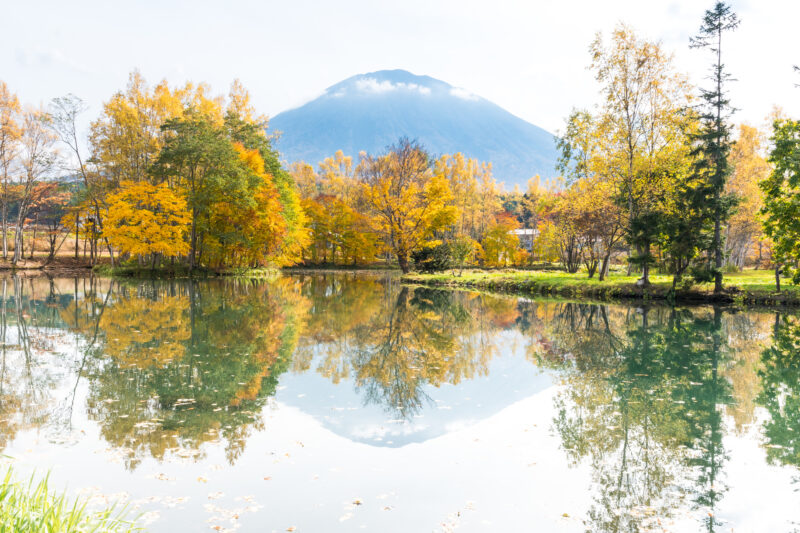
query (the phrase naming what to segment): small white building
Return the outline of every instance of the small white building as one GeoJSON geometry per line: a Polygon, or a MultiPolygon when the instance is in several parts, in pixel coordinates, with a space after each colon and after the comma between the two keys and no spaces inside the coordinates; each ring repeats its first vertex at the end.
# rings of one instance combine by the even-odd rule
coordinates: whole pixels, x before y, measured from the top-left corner
{"type": "Polygon", "coordinates": [[[539,233],[538,229],[522,228],[512,230],[508,233],[518,236],[520,242],[520,246],[528,251],[532,251],[533,245],[535,239],[539,233]]]}

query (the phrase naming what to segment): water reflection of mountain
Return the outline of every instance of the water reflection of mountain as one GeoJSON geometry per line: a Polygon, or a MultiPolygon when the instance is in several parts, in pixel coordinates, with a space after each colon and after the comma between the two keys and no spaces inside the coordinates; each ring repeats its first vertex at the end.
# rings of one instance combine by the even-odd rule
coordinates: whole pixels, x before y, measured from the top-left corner
{"type": "Polygon", "coordinates": [[[427,440],[487,418],[515,402],[538,392],[550,385],[552,379],[542,374],[521,354],[526,343],[516,325],[521,316],[516,300],[468,293],[404,287],[391,278],[345,278],[319,275],[304,277],[303,295],[314,303],[294,356],[295,375],[283,377],[281,384],[287,388],[278,395],[279,401],[298,407],[313,416],[329,429],[349,439],[373,445],[396,447],[427,440]]]}
{"type": "MultiPolygon", "coordinates": [[[[423,442],[487,419],[515,402],[531,396],[552,385],[552,375],[540,371],[526,359],[506,348],[489,363],[488,372],[491,377],[484,376],[461,382],[457,387],[446,382],[437,387],[428,384],[421,389],[427,399],[416,414],[408,418],[399,418],[379,404],[365,404],[363,396],[350,379],[334,384],[327,378],[315,373],[285,375],[281,380],[281,388],[276,397],[280,403],[297,407],[315,418],[325,428],[345,438],[373,446],[396,447],[423,442]]],[[[514,337],[512,333],[503,336],[514,337]]]]}

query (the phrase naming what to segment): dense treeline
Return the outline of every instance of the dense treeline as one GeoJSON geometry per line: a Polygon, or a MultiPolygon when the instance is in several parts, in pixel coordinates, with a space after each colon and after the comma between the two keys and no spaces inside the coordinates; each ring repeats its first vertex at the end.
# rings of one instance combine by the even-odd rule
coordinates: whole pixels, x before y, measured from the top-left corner
{"type": "Polygon", "coordinates": [[[734,133],[727,93],[731,79],[723,64],[722,36],[738,27],[738,19],[727,4],[718,1],[706,14],[690,46],[711,52],[710,87],[693,88],[660,43],[643,38],[622,24],[607,39],[598,34],[590,47],[590,65],[603,99],[592,109],[574,109],[558,139],[560,179],[544,184],[534,177],[525,191],[504,192],[492,177],[491,166],[458,153],[435,156],[414,140],[402,139],[379,154],[360,154],[356,160],[340,151],[315,166],[300,161],[285,171],[273,146],[266,117],[257,114],[244,87],[235,81],[227,96],[213,95],[206,84],[148,86],[138,73],[132,73],[127,87],[110,98],[91,125],[86,143],[75,124],[85,107],[74,95],[55,99],[48,108],[22,107],[13,92],[0,82],[0,217],[4,257],[15,265],[24,257],[26,229],[32,258],[37,235],[47,235],[47,262],[53,259],[67,238],[74,235],[76,258],[81,239],[93,265],[102,254],[114,264],[129,262],[155,267],[166,261],[192,268],[280,266],[298,263],[355,265],[377,261],[396,262],[402,270],[460,270],[467,266],[516,266],[557,262],[571,274],[582,270],[603,280],[613,265],[642,274],[638,284],[648,286],[652,269],[673,275],[673,289],[697,281],[712,281],[719,293],[725,269],[774,266],[778,284],[782,271],[800,282],[800,231],[796,204],[800,185],[800,125],[775,110],[771,136],[743,123],[734,133]]]}
{"type": "Polygon", "coordinates": [[[358,165],[340,151],[320,164],[318,173],[310,165],[301,162],[293,165],[291,172],[297,183],[309,221],[312,239],[303,259],[310,263],[354,264],[373,261],[380,257],[396,258],[402,270],[408,272],[412,259],[419,268],[427,269],[457,261],[460,265],[476,261],[489,265],[506,265],[520,257],[518,238],[508,232],[519,225],[513,216],[503,211],[500,189],[491,174],[491,166],[457,154],[434,158],[418,143],[402,138],[397,144],[388,148],[384,154],[374,156],[362,154],[358,165]]]}
{"type": "Polygon", "coordinates": [[[170,87],[165,81],[151,88],[137,72],[132,73],[127,87],[104,104],[101,115],[90,124],[87,155],[75,124],[86,107],[75,95],[54,100],[48,109],[23,108],[5,84],[0,86],[2,133],[0,140],[2,228],[5,258],[10,214],[14,215],[15,239],[13,265],[21,259],[26,225],[36,226],[39,211],[50,224],[50,261],[69,234],[88,243],[92,265],[104,253],[113,263],[130,260],[155,267],[165,259],[192,267],[230,267],[296,263],[308,241],[304,215],[292,178],[284,171],[266,133],[267,119],[256,115],[247,92],[237,80],[226,97],[212,95],[205,84],[170,87]]]}
{"type": "Polygon", "coordinates": [[[527,191],[502,192],[491,177],[491,167],[457,154],[434,159],[413,142],[403,141],[377,158],[363,154],[357,166],[341,152],[319,164],[319,171],[302,162],[292,168],[311,221],[312,245],[303,259],[309,262],[359,263],[391,251],[406,272],[410,255],[422,270],[460,269],[466,264],[504,266],[558,261],[568,272],[584,271],[603,280],[614,262],[641,273],[639,284],[648,286],[651,269],[673,275],[673,288],[699,281],[714,281],[716,293],[722,290],[723,271],[774,266],[778,283],[780,268],[795,274],[799,253],[794,206],[798,190],[798,123],[774,113],[772,141],[756,127],[740,124],[735,141],[730,120],[733,109],[726,96],[730,77],[723,64],[722,36],[738,27],[738,18],[724,2],[707,11],[691,47],[711,51],[710,87],[697,90],[675,66],[672,56],[657,42],[644,39],[622,24],[606,40],[599,34],[590,47],[592,69],[601,89],[602,103],[594,109],[573,110],[559,139],[561,180],[543,187],[537,178],[530,181],[527,191]]]}

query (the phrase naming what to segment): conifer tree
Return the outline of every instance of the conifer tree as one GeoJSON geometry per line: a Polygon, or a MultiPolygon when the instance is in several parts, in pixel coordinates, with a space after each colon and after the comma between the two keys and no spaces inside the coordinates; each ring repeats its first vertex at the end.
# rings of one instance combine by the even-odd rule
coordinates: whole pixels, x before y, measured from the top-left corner
{"type": "Polygon", "coordinates": [[[734,197],[725,194],[725,184],[732,170],[729,158],[731,147],[729,118],[734,111],[727,97],[726,84],[732,80],[722,61],[723,35],[737,28],[740,20],[727,3],[718,0],[712,9],[706,11],[698,35],[690,39],[690,47],[709,49],[714,56],[710,78],[712,85],[707,89],[701,89],[702,109],[700,116],[702,123],[701,129],[695,137],[694,155],[696,159],[694,171],[704,184],[703,193],[707,196],[706,206],[714,225],[713,236],[711,241],[710,256],[713,266],[715,284],[714,293],[722,292],[722,271],[723,259],[722,226],[729,215],[734,204],[734,197]]]}

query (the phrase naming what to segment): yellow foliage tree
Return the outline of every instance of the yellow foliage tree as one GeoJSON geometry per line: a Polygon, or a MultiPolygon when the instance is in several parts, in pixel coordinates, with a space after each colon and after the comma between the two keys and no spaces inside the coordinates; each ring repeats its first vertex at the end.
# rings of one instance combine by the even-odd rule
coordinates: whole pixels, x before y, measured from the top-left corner
{"type": "Polygon", "coordinates": [[[279,260],[280,246],[287,230],[287,225],[283,215],[284,210],[280,200],[279,193],[271,175],[265,170],[265,162],[257,149],[247,149],[241,144],[235,142],[234,147],[242,163],[254,174],[257,181],[252,200],[246,207],[239,203],[223,200],[216,203],[211,214],[210,226],[214,229],[208,237],[205,245],[210,258],[216,265],[247,266],[265,266],[269,261],[279,260]]]}
{"type": "Polygon", "coordinates": [[[763,150],[766,143],[763,135],[757,128],[742,124],[739,131],[739,137],[732,147],[730,158],[735,170],[726,183],[726,192],[736,195],[740,201],[728,222],[725,241],[727,260],[738,268],[743,268],[755,245],[759,246],[758,260],[762,255],[761,244],[765,238],[763,232],[759,212],[763,205],[763,193],[758,184],[769,176],[771,169],[763,154],[763,150]]]}
{"type": "Polygon", "coordinates": [[[508,264],[516,262],[520,254],[517,253],[519,249],[519,237],[511,231],[518,228],[519,224],[513,216],[507,213],[501,213],[497,218],[495,224],[489,228],[482,243],[484,264],[488,266],[507,266],[508,264]]]}
{"type": "Polygon", "coordinates": [[[174,192],[165,184],[153,185],[146,182],[135,182],[127,181],[122,183],[118,191],[108,196],[108,208],[104,233],[114,247],[125,253],[138,256],[141,261],[149,256],[154,267],[159,256],[174,257],[188,253],[189,247],[186,237],[191,218],[185,199],[174,192]]]}
{"type": "Polygon", "coordinates": [[[481,239],[487,231],[495,222],[494,215],[501,210],[500,191],[493,176],[490,163],[481,163],[475,159],[469,159],[459,152],[453,155],[445,154],[435,163],[434,174],[445,177],[448,181],[453,195],[453,202],[459,213],[454,230],[457,235],[465,235],[476,240],[481,239]]]}
{"type": "Polygon", "coordinates": [[[410,270],[409,261],[410,254],[424,245],[434,232],[451,225],[455,222],[458,212],[457,208],[451,205],[452,193],[447,178],[432,172],[429,155],[416,143],[403,139],[384,156],[364,158],[360,166],[364,194],[368,208],[372,215],[372,224],[376,232],[380,234],[397,258],[400,267],[405,274],[410,270]]]}

